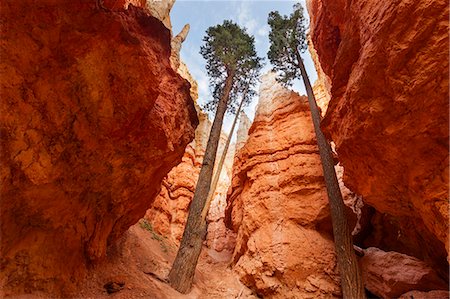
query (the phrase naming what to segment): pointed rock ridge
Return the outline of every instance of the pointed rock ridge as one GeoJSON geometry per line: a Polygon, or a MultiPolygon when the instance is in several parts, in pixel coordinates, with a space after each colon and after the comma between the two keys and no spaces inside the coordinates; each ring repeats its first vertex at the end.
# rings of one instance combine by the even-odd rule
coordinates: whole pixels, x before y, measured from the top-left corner
{"type": "Polygon", "coordinates": [[[449,200],[448,170],[449,162],[449,71],[448,2],[443,0],[420,1],[398,0],[388,2],[384,1],[366,0],[348,3],[340,0],[307,1],[311,18],[310,35],[322,69],[331,82],[331,99],[322,126],[325,133],[335,142],[340,161],[345,169],[344,182],[350,189],[363,196],[365,202],[376,210],[373,217],[375,238],[370,236],[365,245],[379,247],[385,250],[394,250],[420,258],[436,267],[448,279],[448,264],[449,200]]]}
{"type": "MultiPolygon", "coordinates": [[[[419,259],[403,254],[395,252],[385,252],[379,249],[371,247],[364,250],[364,255],[360,260],[360,266],[362,270],[365,288],[375,295],[385,299],[396,298],[409,291],[419,291],[448,290],[448,284],[428,265],[419,259]]],[[[446,298],[444,297],[434,297],[437,298],[446,298]]],[[[422,298],[420,295],[416,298],[422,298]]]]}
{"type": "Polygon", "coordinates": [[[232,264],[241,281],[260,295],[269,298],[333,298],[341,295],[334,251],[328,202],[314,130],[306,97],[285,88],[275,81],[275,74],[269,73],[262,77],[256,114],[245,145],[236,153],[232,184],[227,199],[226,224],[237,233],[236,245],[233,255],[232,264]]]}
{"type": "Polygon", "coordinates": [[[182,44],[185,40],[188,34],[190,29],[190,25],[186,24],[177,36],[174,37],[171,42],[172,54],[170,59],[173,69],[179,69],[180,65],[180,53],[182,44]]]}
{"type": "Polygon", "coordinates": [[[75,0],[62,2],[48,0],[38,1],[1,1],[2,33],[0,90],[1,186],[1,248],[0,297],[40,291],[49,297],[68,296],[75,293],[88,268],[105,257],[107,246],[115,243],[129,227],[141,218],[160,190],[161,181],[173,166],[179,163],[186,147],[193,139],[198,120],[187,82],[172,69],[169,62],[171,33],[160,21],[132,5],[128,10],[106,12],[96,7],[96,1],[75,0]]]}
{"type": "MultiPolygon", "coordinates": [[[[172,27],[170,17],[170,12],[176,0],[95,0],[100,2],[99,6],[115,11],[120,11],[126,9],[131,5],[137,7],[145,9],[148,13],[162,22],[166,28],[170,29],[172,35],[172,27]]],[[[171,66],[174,70],[178,70],[180,66],[180,55],[181,45],[187,37],[190,28],[190,24],[186,24],[179,33],[173,38],[171,43],[172,53],[170,59],[171,66]]]]}

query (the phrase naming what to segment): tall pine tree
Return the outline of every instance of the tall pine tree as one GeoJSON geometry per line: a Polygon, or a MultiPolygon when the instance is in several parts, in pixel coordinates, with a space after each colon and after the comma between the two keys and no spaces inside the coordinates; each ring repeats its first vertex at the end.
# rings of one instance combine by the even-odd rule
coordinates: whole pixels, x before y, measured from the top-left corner
{"type": "Polygon", "coordinates": [[[336,174],[330,145],[321,130],[320,125],[321,119],[310,82],[300,53],[307,49],[305,20],[303,13],[303,8],[300,4],[296,4],[290,16],[281,16],[278,11],[269,13],[268,23],[271,29],[269,37],[271,43],[268,57],[278,75],[278,80],[286,85],[290,85],[294,79],[302,77],[307,92],[308,100],[319,149],[330,206],[337,259],[341,280],[341,284],[344,298],[360,299],[366,297],[361,275],[354,250],[347,219],[345,214],[343,201],[336,174]]]}
{"type": "Polygon", "coordinates": [[[201,216],[211,185],[213,171],[223,120],[227,107],[233,112],[238,105],[236,101],[246,87],[245,83],[251,71],[261,68],[261,59],[257,56],[254,45],[254,38],[236,24],[227,20],[223,24],[208,28],[203,45],[200,52],[207,62],[206,69],[209,77],[213,95],[213,99],[205,105],[205,109],[209,111],[217,110],[215,116],[206,149],[194,196],[190,206],[189,213],[179,250],[169,274],[169,282],[173,288],[182,293],[187,293],[191,288],[197,263],[207,231],[206,222],[201,216]]]}

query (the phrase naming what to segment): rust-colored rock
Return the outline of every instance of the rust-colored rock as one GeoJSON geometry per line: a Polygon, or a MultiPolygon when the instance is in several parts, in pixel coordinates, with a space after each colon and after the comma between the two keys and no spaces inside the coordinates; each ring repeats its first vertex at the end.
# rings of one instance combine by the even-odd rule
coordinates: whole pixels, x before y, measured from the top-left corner
{"type": "Polygon", "coordinates": [[[312,43],[310,34],[308,37],[308,49],[316,70],[318,78],[314,83],[313,87],[313,91],[317,104],[321,111],[321,115],[324,116],[326,113],[330,99],[330,92],[331,86],[330,79],[324,72],[321,65],[315,49],[312,43]]]}
{"type": "Polygon", "coordinates": [[[108,244],[112,244],[120,235],[141,218],[160,190],[161,181],[168,171],[179,162],[187,144],[194,138],[194,130],[198,122],[193,103],[189,93],[189,84],[172,69],[169,64],[171,35],[169,30],[157,19],[148,15],[141,9],[130,6],[128,10],[108,11],[97,7],[97,1],[9,1],[1,1],[2,28],[0,88],[1,92],[0,119],[1,141],[1,273],[2,295],[28,293],[38,290],[53,295],[70,294],[83,277],[87,266],[104,256],[108,244]]]}
{"type": "Polygon", "coordinates": [[[325,186],[309,108],[306,98],[284,88],[275,82],[273,73],[263,76],[255,119],[250,129],[247,142],[235,157],[232,185],[229,191],[226,224],[237,233],[237,242],[233,257],[234,268],[244,283],[266,298],[328,298],[341,296],[331,231],[331,223],[325,186]]]}
{"type": "MultiPolygon", "coordinates": [[[[153,205],[146,213],[145,219],[150,223],[155,231],[170,238],[178,244],[182,236],[187,218],[190,204],[193,197],[205,150],[209,135],[211,124],[206,114],[197,106],[200,123],[195,133],[195,140],[187,147],[181,163],[172,169],[163,181],[161,191],[153,205]]],[[[224,212],[226,205],[226,194],[229,185],[234,151],[229,149],[216,190],[207,219],[209,224],[206,242],[208,247],[217,251],[227,250],[232,251],[234,247],[234,234],[227,229],[223,222],[224,212]]],[[[222,132],[218,152],[221,156],[227,136],[222,132]]]]}
{"type": "Polygon", "coordinates": [[[445,260],[448,253],[448,190],[449,140],[449,93],[448,2],[443,0],[417,1],[404,0],[386,1],[367,0],[350,2],[341,0],[308,1],[311,18],[311,38],[324,73],[330,80],[331,99],[322,127],[335,143],[339,159],[345,169],[344,181],[349,188],[362,196],[367,204],[374,207],[380,216],[390,218],[400,230],[385,230],[383,249],[390,250],[397,246],[400,252],[413,255],[432,264],[448,277],[448,264],[445,260]]]}
{"type": "Polygon", "coordinates": [[[364,250],[364,255],[359,262],[361,267],[365,288],[375,295],[385,299],[396,298],[405,293],[412,290],[421,291],[442,290],[446,290],[448,287],[447,283],[429,266],[419,259],[403,254],[395,252],[385,252],[376,248],[369,248],[364,250]]]}
{"type": "MultiPolygon", "coordinates": [[[[207,140],[204,139],[204,130],[209,131],[211,124],[207,116],[196,103],[198,99],[198,85],[192,76],[184,63],[179,60],[179,48],[174,52],[172,47],[172,54],[170,59],[172,67],[178,67],[177,72],[191,84],[190,95],[195,102],[195,106],[199,120],[199,124],[195,132],[195,139],[187,146],[180,164],[173,168],[164,179],[161,186],[161,190],[154,202],[151,208],[147,210],[145,218],[156,232],[177,242],[181,239],[187,217],[188,209],[194,193],[206,145],[207,140]]],[[[181,47],[182,38],[176,44],[181,47]]],[[[172,46],[174,43],[174,39],[172,39],[172,46]]]]}
{"type": "Polygon", "coordinates": [[[188,209],[194,193],[200,168],[198,166],[195,159],[195,149],[190,143],[187,147],[182,159],[181,163],[172,169],[162,182],[161,191],[150,209],[146,213],[145,218],[152,226],[156,232],[175,241],[181,240],[185,224],[187,217],[188,209]]]}
{"type": "Polygon", "coordinates": [[[427,292],[415,291],[411,291],[406,293],[399,297],[399,299],[448,299],[450,298],[450,294],[448,291],[434,290],[432,291],[427,292]]]}

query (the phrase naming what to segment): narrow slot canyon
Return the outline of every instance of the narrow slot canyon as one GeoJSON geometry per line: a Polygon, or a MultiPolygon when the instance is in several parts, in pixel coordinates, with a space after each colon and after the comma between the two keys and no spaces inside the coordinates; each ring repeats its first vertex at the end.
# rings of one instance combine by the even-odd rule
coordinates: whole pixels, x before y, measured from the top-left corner
{"type": "MultiPolygon", "coordinates": [[[[195,63],[199,50],[207,60],[207,43],[219,41],[205,37],[201,46],[198,42],[206,32],[200,24],[225,31],[227,23],[217,27],[204,21],[232,9],[236,23],[256,46],[256,56],[276,50],[275,23],[267,25],[267,13],[252,24],[244,5],[278,8],[278,1],[216,3],[209,1],[206,7],[223,7],[222,11],[190,24],[181,16],[201,10],[200,2],[187,1],[193,11],[175,11],[175,0],[0,0],[1,30],[0,59],[0,180],[0,298],[153,298],[162,299],[205,298],[247,299],[254,298],[347,298],[335,242],[335,225],[310,101],[301,82],[280,82],[279,71],[270,52],[252,82],[250,71],[221,68],[213,73],[214,63],[201,70],[195,63]],[[213,177],[219,174],[217,186],[210,182],[202,212],[207,212],[200,256],[194,267],[193,283],[187,292],[177,291],[169,277],[187,234],[185,230],[194,197],[202,195],[195,189],[208,165],[213,177]],[[227,87],[224,76],[232,73],[243,82],[231,84],[227,113],[220,128],[215,159],[208,161],[217,115],[227,87]],[[230,134],[231,117],[237,119],[236,129],[230,134]],[[244,108],[237,107],[241,96],[244,108]],[[213,199],[208,209],[207,196],[213,199]]],[[[302,0],[306,23],[305,51],[300,51],[312,80],[312,91],[320,113],[320,128],[331,146],[335,170],[357,264],[366,298],[449,299],[449,10],[448,1],[302,0]]],[[[234,47],[228,36],[226,54],[234,47]]],[[[295,2],[282,4],[292,10],[295,2]]]]}

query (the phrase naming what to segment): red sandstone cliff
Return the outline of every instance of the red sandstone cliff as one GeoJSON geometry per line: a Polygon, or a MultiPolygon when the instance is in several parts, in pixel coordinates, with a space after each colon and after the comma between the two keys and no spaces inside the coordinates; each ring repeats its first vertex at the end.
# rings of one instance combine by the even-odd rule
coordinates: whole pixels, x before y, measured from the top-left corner
{"type": "Polygon", "coordinates": [[[161,181],[171,168],[180,162],[186,146],[194,138],[194,130],[198,122],[193,102],[189,94],[189,84],[172,69],[169,62],[171,33],[159,20],[148,15],[144,10],[130,6],[128,10],[119,9],[112,11],[96,6],[97,1],[17,1],[7,0],[0,3],[2,43],[0,47],[1,67],[0,88],[1,92],[0,119],[1,141],[1,282],[3,295],[36,291],[49,292],[53,295],[71,293],[75,284],[84,278],[85,271],[93,262],[105,256],[106,248],[142,217],[160,190],[161,181]]]}
{"type": "Polygon", "coordinates": [[[232,184],[228,198],[227,225],[237,233],[237,242],[232,262],[242,282],[267,298],[327,298],[340,296],[339,278],[337,272],[333,243],[330,230],[331,226],[327,198],[318,151],[308,105],[306,98],[284,88],[275,82],[273,74],[264,75],[260,90],[260,97],[255,119],[249,131],[248,139],[244,146],[237,154],[234,167],[232,184]]]}
{"type": "Polygon", "coordinates": [[[449,91],[448,62],[448,2],[443,0],[417,1],[400,0],[392,1],[379,1],[369,0],[348,2],[341,0],[318,0],[309,2],[309,11],[311,15],[311,39],[324,73],[329,78],[331,98],[322,127],[335,143],[339,159],[345,169],[344,181],[352,190],[363,196],[365,202],[374,208],[371,229],[363,245],[402,252],[423,259],[440,270],[441,275],[448,277],[448,190],[449,91]]]}

